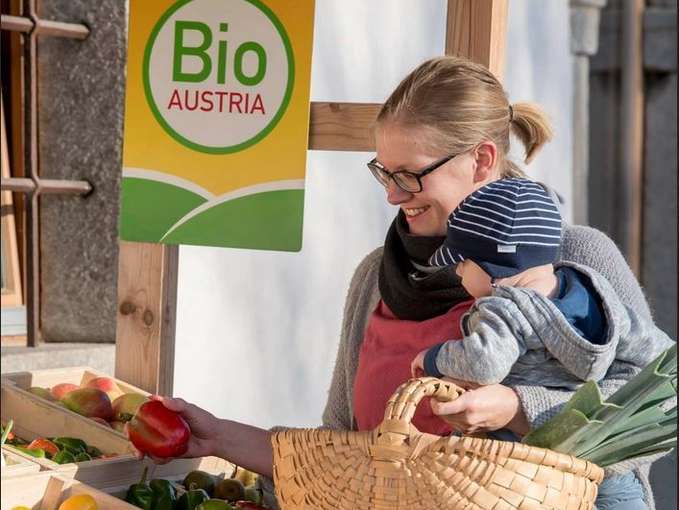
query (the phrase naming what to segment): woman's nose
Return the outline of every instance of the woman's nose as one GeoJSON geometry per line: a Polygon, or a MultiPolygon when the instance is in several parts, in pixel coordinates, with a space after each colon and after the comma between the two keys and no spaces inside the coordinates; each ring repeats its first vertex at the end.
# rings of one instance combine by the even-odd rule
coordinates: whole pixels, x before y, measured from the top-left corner
{"type": "Polygon", "coordinates": [[[391,178],[386,188],[387,196],[387,201],[392,205],[398,205],[407,201],[412,197],[412,193],[402,190],[391,178]]]}

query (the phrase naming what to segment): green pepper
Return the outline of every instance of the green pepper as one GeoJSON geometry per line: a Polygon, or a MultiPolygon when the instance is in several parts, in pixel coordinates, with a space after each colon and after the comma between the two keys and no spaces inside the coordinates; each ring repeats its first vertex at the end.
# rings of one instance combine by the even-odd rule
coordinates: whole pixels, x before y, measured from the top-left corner
{"type": "Polygon", "coordinates": [[[146,466],[143,471],[142,477],[139,483],[130,486],[126,494],[125,501],[144,510],[151,510],[154,496],[154,493],[146,482],[146,478],[148,470],[148,466],[146,466]]]}
{"type": "Polygon", "coordinates": [[[58,464],[64,464],[76,462],[76,456],[69,451],[64,449],[65,450],[61,450],[52,457],[52,461],[58,464]]]}
{"type": "Polygon", "coordinates": [[[153,492],[159,495],[167,495],[176,498],[176,490],[174,484],[168,480],[162,479],[152,479],[149,485],[153,492]]]}
{"type": "Polygon", "coordinates": [[[205,501],[209,500],[209,496],[205,490],[201,489],[191,489],[184,493],[178,500],[176,510],[193,510],[199,505],[205,501]]]}
{"type": "Polygon", "coordinates": [[[81,452],[87,452],[87,444],[83,440],[75,438],[67,437],[56,437],[51,441],[62,449],[67,450],[75,455],[81,452]]]}
{"type": "Polygon", "coordinates": [[[79,452],[75,457],[75,462],[80,462],[92,460],[92,458],[89,454],[84,452],[79,452]]]}
{"type": "Polygon", "coordinates": [[[154,494],[152,510],[174,510],[176,505],[176,490],[174,486],[170,481],[162,479],[153,479],[149,485],[154,494]]]}
{"type": "Polygon", "coordinates": [[[46,456],[45,451],[42,449],[38,448],[34,449],[30,449],[23,446],[14,446],[14,449],[15,448],[23,453],[27,454],[33,457],[40,458],[45,458],[46,456]]]}

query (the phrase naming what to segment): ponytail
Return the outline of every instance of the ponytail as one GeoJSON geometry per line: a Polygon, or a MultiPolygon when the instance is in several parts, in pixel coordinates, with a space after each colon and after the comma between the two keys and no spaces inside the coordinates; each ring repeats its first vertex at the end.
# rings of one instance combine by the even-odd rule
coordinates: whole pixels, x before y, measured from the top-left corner
{"type": "Polygon", "coordinates": [[[553,136],[553,131],[549,121],[545,114],[536,104],[521,102],[510,106],[511,117],[510,120],[510,128],[512,132],[522,143],[525,149],[525,164],[530,163],[534,157],[544,144],[550,141],[553,136]]]}

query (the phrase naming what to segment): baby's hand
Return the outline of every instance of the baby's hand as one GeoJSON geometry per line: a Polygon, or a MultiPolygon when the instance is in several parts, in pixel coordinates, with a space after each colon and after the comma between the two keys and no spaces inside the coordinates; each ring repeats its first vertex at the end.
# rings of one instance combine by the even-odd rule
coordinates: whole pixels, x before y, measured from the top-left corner
{"type": "Polygon", "coordinates": [[[424,361],[427,351],[426,349],[417,354],[417,355],[411,363],[411,372],[413,378],[422,377],[426,375],[424,371],[424,361]]]}

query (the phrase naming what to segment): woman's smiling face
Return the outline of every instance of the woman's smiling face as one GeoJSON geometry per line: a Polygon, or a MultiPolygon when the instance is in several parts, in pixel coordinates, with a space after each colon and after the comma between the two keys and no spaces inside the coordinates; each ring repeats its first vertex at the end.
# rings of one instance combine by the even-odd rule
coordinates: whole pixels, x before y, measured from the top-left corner
{"type": "MultiPolygon", "coordinates": [[[[404,211],[411,234],[425,236],[445,236],[447,218],[460,202],[477,188],[479,183],[474,178],[476,163],[472,153],[464,152],[422,178],[422,191],[418,193],[410,193],[399,188],[391,178],[386,189],[388,202],[393,205],[397,205],[404,211]]],[[[422,142],[422,135],[415,130],[401,127],[393,123],[378,125],[376,132],[376,159],[390,172],[406,170],[416,173],[448,154],[431,154],[431,150],[422,142]]]]}

